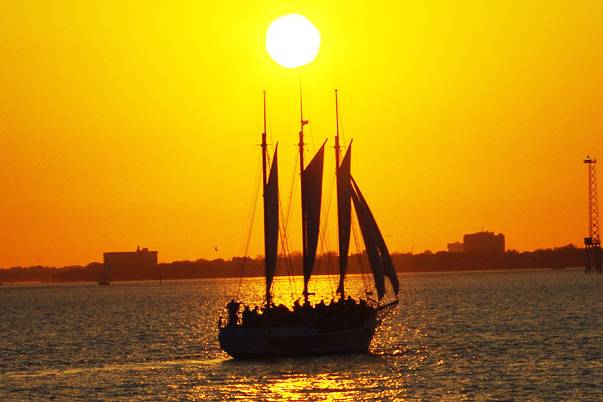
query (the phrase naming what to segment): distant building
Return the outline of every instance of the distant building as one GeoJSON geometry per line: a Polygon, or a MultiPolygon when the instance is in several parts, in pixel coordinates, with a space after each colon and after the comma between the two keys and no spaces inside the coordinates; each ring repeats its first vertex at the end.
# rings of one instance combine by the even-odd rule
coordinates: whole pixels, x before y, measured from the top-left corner
{"type": "Polygon", "coordinates": [[[158,251],[149,251],[148,248],[142,248],[138,247],[136,251],[126,252],[107,252],[103,253],[104,263],[105,269],[114,274],[121,272],[131,272],[138,271],[138,272],[157,268],[158,256],[158,251]]]}
{"type": "Polygon", "coordinates": [[[453,253],[463,253],[464,251],[464,247],[463,243],[459,242],[455,242],[453,243],[449,243],[447,244],[448,252],[453,253]]]}
{"type": "Polygon", "coordinates": [[[471,234],[465,234],[463,237],[463,248],[465,253],[505,253],[505,238],[502,233],[496,234],[492,232],[485,231],[471,234]]]}

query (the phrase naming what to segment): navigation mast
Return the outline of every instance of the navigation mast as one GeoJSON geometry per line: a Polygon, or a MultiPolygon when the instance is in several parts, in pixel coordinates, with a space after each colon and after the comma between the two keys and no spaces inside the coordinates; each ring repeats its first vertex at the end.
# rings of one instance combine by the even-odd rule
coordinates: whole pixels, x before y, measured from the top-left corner
{"type": "Polygon", "coordinates": [[[585,272],[589,273],[593,272],[602,273],[601,248],[600,241],[599,224],[598,201],[597,194],[596,171],[596,159],[587,156],[583,162],[588,165],[589,174],[588,179],[589,205],[589,234],[584,239],[586,257],[585,272]]]}

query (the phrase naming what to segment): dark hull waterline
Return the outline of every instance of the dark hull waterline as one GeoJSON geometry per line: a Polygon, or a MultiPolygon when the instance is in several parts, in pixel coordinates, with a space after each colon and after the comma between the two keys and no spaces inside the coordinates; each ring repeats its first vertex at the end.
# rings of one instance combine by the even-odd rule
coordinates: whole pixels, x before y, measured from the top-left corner
{"type": "Polygon", "coordinates": [[[231,356],[237,359],[248,359],[290,357],[301,357],[340,354],[357,354],[369,352],[369,346],[378,323],[375,317],[368,318],[362,327],[342,330],[321,332],[312,326],[296,326],[264,328],[249,328],[238,326],[220,328],[219,333],[220,346],[231,356]]]}

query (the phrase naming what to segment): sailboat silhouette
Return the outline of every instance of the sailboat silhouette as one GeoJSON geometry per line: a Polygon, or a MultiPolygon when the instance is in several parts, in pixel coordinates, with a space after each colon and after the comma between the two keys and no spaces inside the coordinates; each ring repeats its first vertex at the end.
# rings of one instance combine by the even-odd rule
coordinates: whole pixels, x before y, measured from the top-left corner
{"type": "Polygon", "coordinates": [[[335,94],[336,105],[337,133],[335,137],[339,245],[339,282],[337,292],[340,297],[338,301],[327,305],[322,301],[314,306],[310,305],[308,284],[312,276],[319,238],[325,141],[308,164],[304,167],[304,127],[308,122],[301,111],[299,141],[302,205],[303,273],[304,278],[303,305],[296,303],[292,312],[282,305],[278,306],[273,305],[271,291],[277,263],[279,230],[278,161],[278,143],[275,148],[272,164],[268,169],[266,134],[266,95],[264,91],[264,130],[262,134],[264,231],[265,259],[265,303],[261,310],[252,311],[246,308],[241,321],[238,316],[240,303],[232,299],[227,306],[229,316],[227,325],[219,327],[219,341],[222,348],[230,355],[236,358],[288,357],[350,353],[366,353],[383,312],[398,303],[399,282],[390,254],[374,217],[356,182],[351,175],[351,142],[340,164],[340,152],[337,90],[335,94]],[[350,237],[352,203],[356,212],[379,301],[354,301],[351,297],[345,298],[345,283],[350,237]],[[389,303],[381,304],[386,291],[385,280],[386,276],[391,284],[395,299],[389,303]]]}

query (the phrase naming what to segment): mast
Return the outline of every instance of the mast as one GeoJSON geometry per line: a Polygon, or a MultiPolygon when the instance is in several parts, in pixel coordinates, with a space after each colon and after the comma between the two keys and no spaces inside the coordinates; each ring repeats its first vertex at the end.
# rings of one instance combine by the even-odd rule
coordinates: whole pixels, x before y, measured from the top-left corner
{"type": "MultiPolygon", "coordinates": [[[[336,114],[336,121],[335,150],[335,166],[336,178],[338,186],[337,190],[338,210],[338,237],[341,238],[342,237],[341,228],[342,220],[340,208],[341,191],[339,183],[340,181],[340,174],[339,170],[340,164],[340,151],[341,153],[339,138],[338,106],[338,90],[334,89],[335,98],[336,114]]],[[[343,275],[340,274],[341,279],[337,290],[343,300],[345,297],[344,284],[343,279],[343,275]]],[[[342,271],[341,257],[340,255],[339,265],[339,270],[341,274],[342,271]]],[[[340,253],[341,255],[341,246],[340,248],[340,253]]]]}
{"type": "Polygon", "coordinates": [[[301,178],[302,216],[303,261],[304,283],[303,297],[306,303],[310,294],[308,290],[308,284],[311,277],[316,256],[320,229],[320,219],[322,196],[322,189],[324,158],[324,149],[326,141],[322,144],[320,148],[304,168],[304,126],[309,123],[303,116],[303,105],[301,81],[300,79],[300,121],[299,144],[301,178]]]}
{"type": "Polygon", "coordinates": [[[335,152],[336,170],[336,174],[338,174],[338,169],[340,165],[340,149],[339,134],[338,113],[338,91],[336,88],[334,91],[335,95],[336,117],[336,126],[335,147],[335,152]]]}
{"type": "Polygon", "coordinates": [[[263,92],[264,120],[264,126],[261,145],[262,149],[263,187],[264,229],[264,250],[265,264],[266,293],[265,297],[267,306],[271,306],[271,287],[275,273],[278,248],[279,209],[278,202],[278,166],[277,157],[278,143],[275,147],[274,154],[269,174],[268,173],[268,162],[266,134],[266,91],[263,92]]]}
{"type": "Polygon", "coordinates": [[[266,92],[264,89],[263,94],[263,124],[262,141],[261,145],[262,151],[262,156],[263,178],[263,189],[264,191],[267,181],[267,148],[266,135],[267,137],[266,130],[267,132],[266,125],[266,92]]]}
{"type": "Polygon", "coordinates": [[[339,256],[338,260],[339,276],[339,282],[337,292],[343,300],[345,297],[344,283],[347,270],[351,223],[351,177],[350,173],[351,161],[351,142],[342,160],[340,160],[341,148],[339,138],[338,99],[338,92],[335,88],[336,124],[335,149],[336,169],[337,195],[338,242],[339,244],[339,256]]]}
{"type": "MultiPolygon", "coordinates": [[[[304,126],[310,122],[303,119],[303,104],[302,89],[301,74],[300,76],[299,87],[300,109],[300,120],[299,143],[300,174],[303,178],[304,166],[304,126]]],[[[307,231],[304,201],[304,181],[300,180],[301,187],[302,207],[302,240],[303,244],[302,247],[303,257],[302,261],[306,260],[307,241],[306,236],[307,231]]],[[[304,286],[303,294],[305,301],[308,301],[309,293],[307,283],[305,281],[304,286]]]]}
{"type": "MultiPolygon", "coordinates": [[[[264,231],[265,253],[264,257],[265,259],[265,266],[267,263],[267,250],[269,225],[266,202],[267,167],[267,147],[266,109],[266,90],[263,90],[263,127],[261,149],[262,147],[262,186],[264,202],[264,212],[263,216],[264,220],[264,231]]],[[[267,306],[270,306],[271,302],[270,286],[268,276],[266,273],[266,301],[267,306]]],[[[268,273],[266,265],[265,271],[268,273]]]]}

